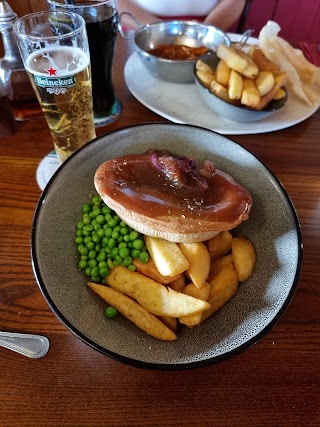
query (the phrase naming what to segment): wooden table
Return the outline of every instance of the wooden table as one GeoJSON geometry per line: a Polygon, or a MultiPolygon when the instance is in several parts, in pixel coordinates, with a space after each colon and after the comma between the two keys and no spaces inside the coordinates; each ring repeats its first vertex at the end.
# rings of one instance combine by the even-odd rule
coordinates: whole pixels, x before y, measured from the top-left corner
{"type": "MultiPolygon", "coordinates": [[[[273,330],[256,345],[232,359],[207,368],[173,372],[149,371],[121,364],[93,350],[70,333],[57,319],[48,307],[38,288],[32,271],[30,255],[30,229],[33,215],[40,193],[35,176],[36,169],[40,161],[52,148],[52,141],[45,121],[41,119],[15,123],[14,135],[0,138],[0,273],[0,330],[43,334],[50,339],[51,346],[46,358],[32,360],[5,349],[0,349],[1,372],[0,389],[0,427],[73,426],[80,427],[131,426],[315,426],[320,424],[320,227],[320,109],[311,118],[291,128],[266,134],[236,136],[232,138],[253,152],[277,175],[294,203],[301,222],[304,246],[303,266],[295,295],[288,309],[273,330]]],[[[119,40],[117,48],[115,87],[124,108],[121,118],[110,126],[98,129],[98,135],[129,125],[145,122],[168,122],[140,104],[127,90],[123,77],[123,66],[129,52],[124,40],[119,40]]]]}

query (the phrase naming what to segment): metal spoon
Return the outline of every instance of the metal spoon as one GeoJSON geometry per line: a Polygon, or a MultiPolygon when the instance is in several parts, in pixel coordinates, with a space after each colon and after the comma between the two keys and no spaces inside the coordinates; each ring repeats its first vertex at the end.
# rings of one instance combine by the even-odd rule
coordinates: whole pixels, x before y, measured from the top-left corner
{"type": "Polygon", "coordinates": [[[249,29],[243,33],[240,40],[236,42],[232,43],[239,49],[242,50],[244,46],[245,46],[248,39],[252,35],[253,31],[254,30],[249,29]]]}
{"type": "Polygon", "coordinates": [[[14,351],[18,353],[34,359],[40,358],[46,355],[49,349],[49,341],[46,337],[38,335],[3,332],[0,332],[0,346],[1,346],[14,351]]]}

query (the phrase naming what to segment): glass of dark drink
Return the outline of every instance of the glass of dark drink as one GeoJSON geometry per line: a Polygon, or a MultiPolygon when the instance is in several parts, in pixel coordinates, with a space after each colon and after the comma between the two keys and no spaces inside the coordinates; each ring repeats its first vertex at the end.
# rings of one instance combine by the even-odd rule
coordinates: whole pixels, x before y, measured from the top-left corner
{"type": "Polygon", "coordinates": [[[121,105],[115,94],[113,82],[113,66],[115,46],[118,29],[118,15],[117,11],[116,0],[47,0],[50,11],[70,11],[78,14],[82,16],[86,23],[86,29],[89,43],[91,66],[94,121],[96,127],[103,126],[113,122],[118,118],[121,113],[122,109],[121,105]]]}

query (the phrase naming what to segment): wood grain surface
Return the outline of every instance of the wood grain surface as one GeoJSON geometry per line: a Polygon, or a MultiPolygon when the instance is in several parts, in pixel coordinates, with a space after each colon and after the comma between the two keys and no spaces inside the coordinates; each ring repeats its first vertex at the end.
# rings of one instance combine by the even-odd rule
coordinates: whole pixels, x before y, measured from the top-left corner
{"type": "MultiPolygon", "coordinates": [[[[304,247],[302,271],[293,300],[276,326],[260,342],[234,358],[210,367],[179,372],[165,372],[145,370],[124,365],[95,351],[71,334],[57,319],[47,305],[36,283],[32,270],[30,255],[30,232],[33,215],[40,193],[35,176],[36,169],[40,161],[52,148],[52,141],[44,118],[14,123],[14,134],[0,137],[0,330],[43,334],[49,338],[51,345],[48,355],[41,360],[32,360],[0,347],[0,427],[73,426],[77,427],[130,426],[319,426],[320,422],[320,315],[320,110],[310,118],[291,128],[265,134],[233,136],[232,138],[251,151],[273,171],[282,183],[295,205],[301,224],[304,247]]],[[[122,116],[116,123],[98,130],[99,135],[127,126],[147,122],[168,122],[136,101],[127,89],[123,77],[123,67],[131,48],[122,40],[118,40],[115,70],[115,88],[123,106],[122,116]]]]}

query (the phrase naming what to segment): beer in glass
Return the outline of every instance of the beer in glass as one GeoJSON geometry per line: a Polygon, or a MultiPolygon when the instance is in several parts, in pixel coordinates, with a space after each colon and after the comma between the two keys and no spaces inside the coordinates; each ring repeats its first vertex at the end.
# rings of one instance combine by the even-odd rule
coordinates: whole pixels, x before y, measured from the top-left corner
{"type": "Polygon", "coordinates": [[[23,61],[51,132],[56,153],[61,163],[79,148],[96,137],[93,116],[92,93],[89,48],[86,34],[85,23],[82,17],[74,13],[48,12],[41,12],[28,15],[17,20],[14,25],[14,29],[23,61]]]}

